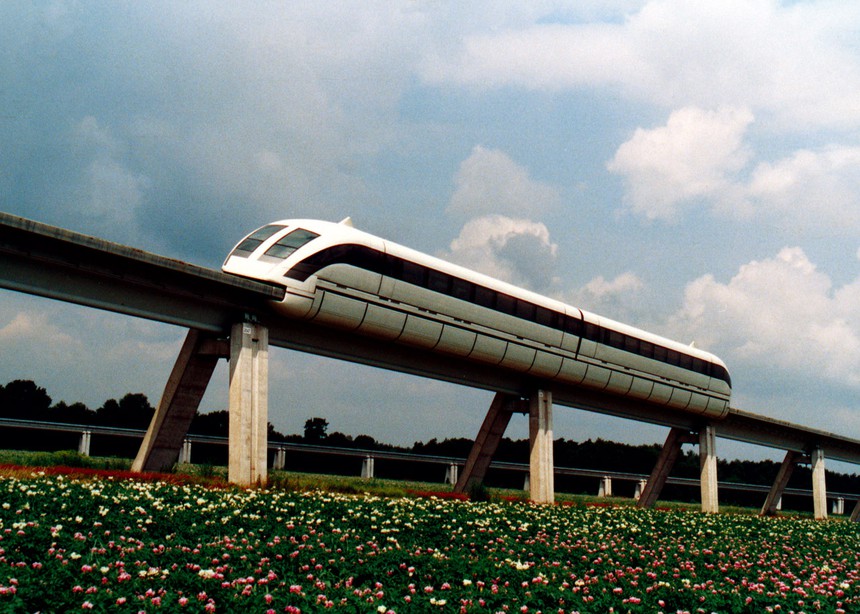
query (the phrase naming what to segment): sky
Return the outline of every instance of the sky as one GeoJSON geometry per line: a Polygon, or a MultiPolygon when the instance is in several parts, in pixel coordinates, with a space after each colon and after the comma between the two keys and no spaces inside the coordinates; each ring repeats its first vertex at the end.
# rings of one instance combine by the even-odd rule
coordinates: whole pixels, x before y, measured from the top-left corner
{"type": "MultiPolygon", "coordinates": [[[[0,2],[0,210],[216,269],[241,236],[274,219],[309,217],[337,221],[350,215],[358,228],[623,322],[714,352],[727,363],[734,382],[732,406],[860,439],[860,4],[837,1],[706,0],[473,2],[413,1],[172,2],[16,1],[0,2]]],[[[178,328],[0,290],[0,383],[32,378],[56,401],[81,401],[94,408],[128,392],[143,392],[156,404],[185,334],[178,328]]],[[[325,417],[332,430],[398,444],[475,435],[493,396],[489,393],[274,348],[270,356],[269,420],[284,433],[300,433],[308,417],[325,417]]],[[[558,406],[554,436],[577,440],[599,437],[636,444],[663,441],[667,430],[558,406]]],[[[221,364],[204,399],[202,411],[227,409],[227,365],[221,364]]],[[[720,441],[717,452],[727,457],[780,459],[780,452],[720,441]]],[[[516,417],[507,434],[527,437],[526,420],[516,417]]]]}

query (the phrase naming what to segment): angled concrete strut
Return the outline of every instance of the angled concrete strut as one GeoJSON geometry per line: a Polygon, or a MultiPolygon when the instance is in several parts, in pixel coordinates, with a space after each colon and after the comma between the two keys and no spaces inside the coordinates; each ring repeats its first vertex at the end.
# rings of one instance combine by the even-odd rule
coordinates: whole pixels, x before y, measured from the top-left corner
{"type": "Polygon", "coordinates": [[[177,460],[182,444],[208,385],[219,358],[228,356],[226,345],[210,334],[190,328],[187,335],[137,455],[132,465],[132,471],[162,471],[172,466],[177,460]]]}

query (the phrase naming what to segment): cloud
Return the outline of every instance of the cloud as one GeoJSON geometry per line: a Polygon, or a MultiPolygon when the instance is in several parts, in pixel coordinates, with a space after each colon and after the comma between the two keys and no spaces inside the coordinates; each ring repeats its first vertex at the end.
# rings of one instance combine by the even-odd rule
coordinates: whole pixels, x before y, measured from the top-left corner
{"type": "Polygon", "coordinates": [[[71,200],[69,206],[83,216],[91,219],[94,231],[109,232],[116,239],[132,239],[136,236],[130,231],[136,227],[135,214],[145,198],[145,193],[151,183],[146,176],[134,172],[127,168],[123,160],[127,147],[93,117],[88,115],[74,130],[75,148],[82,160],[89,160],[76,189],[70,190],[71,200]],[[117,238],[116,228],[125,228],[126,236],[117,238]]]}
{"type": "Polygon", "coordinates": [[[771,163],[763,162],[757,165],[748,181],[743,187],[742,193],[745,198],[720,204],[720,208],[741,215],[753,212],[782,224],[789,224],[798,227],[826,228],[831,232],[856,232],[860,227],[860,147],[850,146],[830,145],[817,150],[804,149],[793,152],[788,156],[771,163]]]}
{"type": "Polygon", "coordinates": [[[753,120],[752,114],[742,109],[723,109],[712,111],[689,107],[672,112],[665,125],[649,129],[637,129],[631,138],[620,146],[607,165],[608,170],[621,176],[625,184],[625,202],[631,211],[648,219],[677,221],[685,211],[699,207],[739,221],[755,220],[792,228],[842,233],[860,230],[860,146],[831,144],[815,149],[799,149],[773,161],[762,161],[752,166],[753,152],[747,142],[747,131],[753,120]]]}
{"type": "Polygon", "coordinates": [[[623,175],[627,184],[626,199],[632,210],[650,219],[675,219],[682,206],[691,204],[696,199],[715,196],[729,185],[735,173],[744,167],[750,155],[742,143],[744,131],[754,119],[749,111],[741,109],[725,109],[710,111],[691,107],[672,112],[665,126],[647,130],[638,128],[632,138],[620,146],[612,160],[606,165],[609,171],[623,175]]]}
{"type": "Polygon", "coordinates": [[[449,213],[471,216],[477,216],[493,214],[530,216],[537,215],[555,207],[561,198],[557,189],[532,179],[526,169],[518,165],[502,151],[475,146],[467,159],[462,162],[455,177],[455,190],[448,208],[449,213]]]}
{"type": "Polygon", "coordinates": [[[793,3],[786,7],[775,2],[656,0],[646,3],[620,21],[616,18],[568,23],[517,23],[493,32],[468,34],[459,50],[428,64],[424,78],[434,82],[449,82],[483,88],[513,86],[551,91],[587,87],[609,87],[629,97],[665,107],[708,106],[750,107],[756,112],[763,111],[789,130],[796,123],[837,126],[854,125],[860,120],[860,67],[855,54],[853,26],[860,17],[859,7],[845,3],[793,3]]]}
{"type": "Polygon", "coordinates": [[[799,378],[820,378],[860,390],[860,278],[838,288],[834,287],[830,277],[817,269],[800,247],[783,248],[775,257],[743,265],[728,283],[721,283],[711,275],[702,276],[686,286],[682,308],[671,318],[669,329],[674,337],[695,339],[698,345],[716,352],[732,366],[742,365],[748,370],[782,371],[795,374],[799,378]]]}
{"type": "Polygon", "coordinates": [[[552,285],[557,256],[557,245],[551,241],[547,227],[542,223],[496,215],[475,218],[463,226],[459,235],[450,245],[450,251],[442,255],[443,258],[507,282],[537,291],[544,291],[552,285]]]}
{"type": "Polygon", "coordinates": [[[641,278],[634,273],[628,271],[608,280],[601,276],[597,276],[582,287],[566,294],[562,300],[572,305],[600,315],[627,322],[633,322],[641,319],[642,295],[646,288],[641,278]]]}

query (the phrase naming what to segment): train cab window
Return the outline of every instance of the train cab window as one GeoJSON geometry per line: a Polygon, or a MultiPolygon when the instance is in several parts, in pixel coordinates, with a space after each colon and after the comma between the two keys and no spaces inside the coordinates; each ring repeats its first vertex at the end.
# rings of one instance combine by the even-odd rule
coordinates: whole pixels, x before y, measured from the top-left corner
{"type": "Polygon", "coordinates": [[[272,236],[287,227],[281,225],[267,225],[255,231],[246,237],[233,251],[231,255],[245,257],[249,256],[264,242],[272,236]]]}
{"type": "Polygon", "coordinates": [[[286,258],[302,246],[319,236],[318,234],[304,229],[296,229],[286,235],[269,248],[261,258],[261,260],[274,261],[279,261],[286,258]]]}

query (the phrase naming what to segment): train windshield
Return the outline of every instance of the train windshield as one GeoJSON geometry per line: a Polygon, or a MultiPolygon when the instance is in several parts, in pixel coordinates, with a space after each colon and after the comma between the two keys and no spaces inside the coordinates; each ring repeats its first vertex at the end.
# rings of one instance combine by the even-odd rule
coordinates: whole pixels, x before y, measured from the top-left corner
{"type": "Polygon", "coordinates": [[[279,261],[285,259],[298,249],[319,236],[318,234],[304,229],[296,229],[283,237],[270,247],[261,258],[261,260],[274,261],[279,261]]]}
{"type": "Polygon", "coordinates": [[[248,257],[264,242],[279,231],[287,227],[283,225],[267,225],[255,231],[246,237],[234,250],[231,255],[243,257],[248,257]]]}

